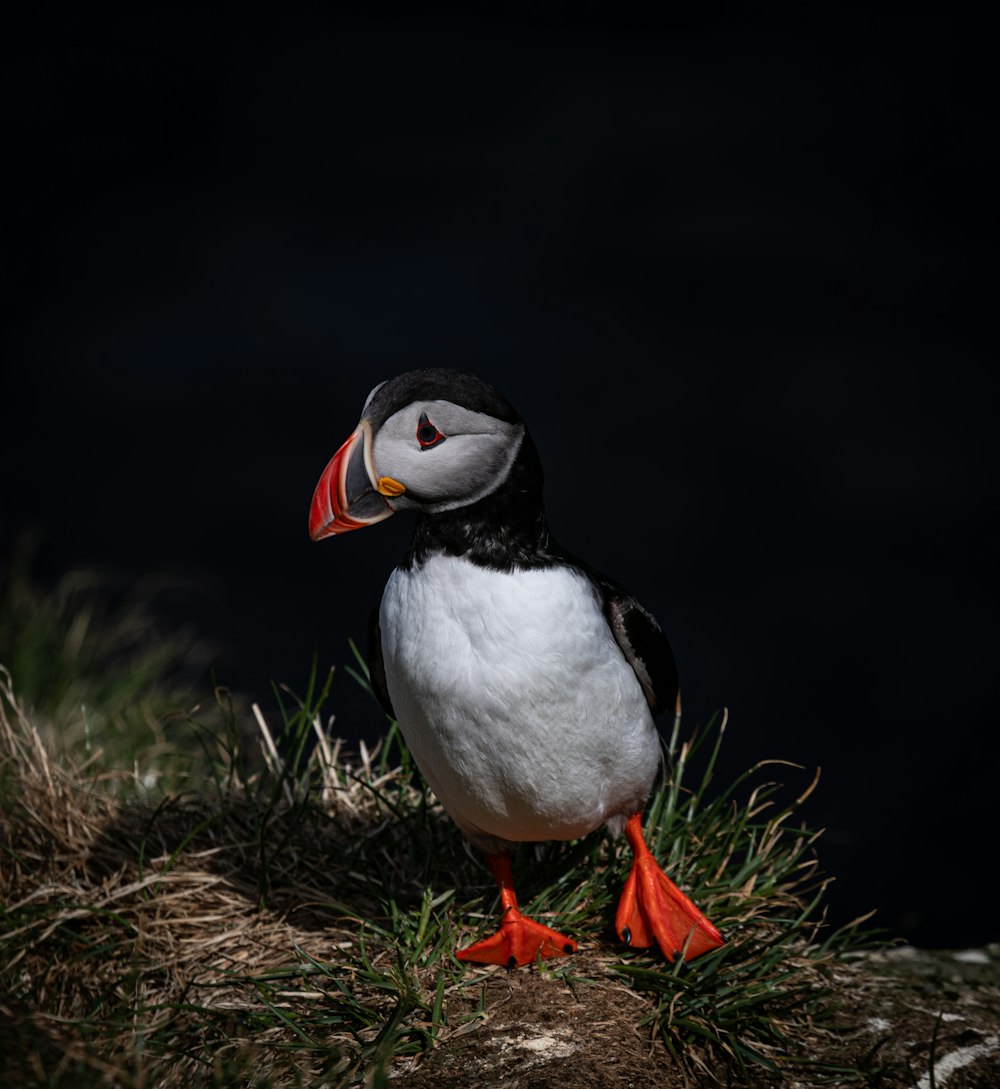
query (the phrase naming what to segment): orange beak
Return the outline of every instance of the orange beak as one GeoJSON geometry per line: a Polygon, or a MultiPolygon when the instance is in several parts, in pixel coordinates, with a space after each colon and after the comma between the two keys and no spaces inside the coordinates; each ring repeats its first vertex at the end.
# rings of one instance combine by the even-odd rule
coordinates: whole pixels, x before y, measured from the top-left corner
{"type": "Polygon", "coordinates": [[[390,517],[396,511],[376,489],[377,483],[371,461],[371,430],[367,419],[363,421],[332,458],[322,473],[313,495],[309,516],[309,534],[313,541],[363,528],[390,517]]]}

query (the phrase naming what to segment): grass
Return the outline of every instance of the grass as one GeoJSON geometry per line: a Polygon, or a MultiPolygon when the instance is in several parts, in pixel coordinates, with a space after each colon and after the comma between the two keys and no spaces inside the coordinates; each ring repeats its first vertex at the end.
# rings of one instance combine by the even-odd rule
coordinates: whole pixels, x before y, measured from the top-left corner
{"type": "Polygon", "coordinates": [[[164,631],[156,620],[154,602],[171,587],[164,579],[150,576],[135,583],[90,570],[71,570],[50,586],[40,584],[32,572],[38,543],[28,533],[0,552],[0,661],[17,680],[19,695],[37,729],[50,738],[58,733],[60,745],[87,760],[105,746],[109,762],[128,767],[141,758],[151,775],[171,776],[171,757],[187,734],[180,712],[195,703],[196,680],[206,667],[207,649],[190,631],[164,631]]]}
{"type": "MultiPolygon", "coordinates": [[[[78,712],[61,704],[46,711],[41,729],[6,671],[0,677],[0,799],[5,817],[0,839],[0,1061],[4,1084],[59,1086],[380,1085],[423,1053],[476,1032],[493,1008],[502,970],[461,965],[452,950],[494,928],[497,900],[490,876],[420,781],[394,723],[378,749],[350,754],[326,732],[323,717],[330,681],[317,672],[302,698],[278,688],[276,713],[241,709],[220,689],[211,711],[173,717],[169,752],[154,738],[145,754],[120,743],[121,710],[111,705],[91,722],[87,748],[76,734],[59,747],[48,724],[78,712]],[[250,721],[260,750],[247,752],[250,721]]],[[[817,870],[811,833],[795,817],[803,796],[787,801],[764,764],[720,790],[713,779],[726,718],[683,740],[677,723],[669,740],[670,774],[646,813],[647,838],[658,859],[730,938],[724,947],[692,962],[668,965],[649,952],[623,951],[612,933],[613,908],[630,860],[600,832],[573,844],[549,845],[540,861],[524,849],[515,863],[521,901],[530,913],[572,933],[590,952],[530,968],[573,986],[614,983],[644,996],[644,1028],[693,1079],[722,1065],[735,1074],[809,1069],[810,1042],[823,1030],[830,976],[839,956],[860,941],[855,928],[828,934],[822,926],[823,879],[817,870]]]]}

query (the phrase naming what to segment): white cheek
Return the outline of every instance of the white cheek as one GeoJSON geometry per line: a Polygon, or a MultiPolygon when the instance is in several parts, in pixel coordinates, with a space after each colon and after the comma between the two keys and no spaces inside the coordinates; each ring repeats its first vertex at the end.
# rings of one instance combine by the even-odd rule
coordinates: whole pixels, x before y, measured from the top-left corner
{"type": "Polygon", "coordinates": [[[433,510],[444,510],[474,502],[495,490],[506,477],[520,447],[523,431],[516,434],[463,434],[451,436],[432,448],[420,449],[415,440],[405,441],[394,436],[380,435],[374,444],[373,457],[376,473],[398,479],[414,497],[401,496],[393,504],[401,509],[418,506],[433,510]]]}
{"type": "Polygon", "coordinates": [[[499,476],[504,467],[503,448],[506,442],[499,436],[474,435],[459,435],[448,439],[433,448],[411,452],[406,469],[415,490],[428,499],[438,501],[459,498],[481,489],[499,476]]]}

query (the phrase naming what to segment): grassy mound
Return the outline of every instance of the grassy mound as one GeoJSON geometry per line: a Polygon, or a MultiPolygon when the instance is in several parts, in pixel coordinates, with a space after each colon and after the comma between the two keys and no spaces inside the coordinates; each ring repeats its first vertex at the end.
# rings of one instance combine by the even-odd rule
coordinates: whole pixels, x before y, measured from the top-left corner
{"type": "MultiPolygon", "coordinates": [[[[516,972],[460,965],[452,950],[493,928],[497,903],[492,879],[416,776],[394,725],[379,750],[348,756],[322,727],[323,686],[285,704],[271,725],[256,705],[249,714],[260,745],[247,747],[247,724],[221,691],[212,713],[186,715],[186,752],[157,750],[118,767],[96,729],[63,746],[31,720],[6,674],[0,688],[0,797],[6,817],[0,837],[0,1005],[7,1084],[72,1086],[291,1085],[419,1084],[429,1053],[466,1046],[512,997],[512,987],[544,990],[535,1003],[559,1009],[558,994],[573,995],[575,1016],[591,1017],[595,1042],[617,1025],[617,1074],[660,1068],[659,1084],[727,1075],[768,1079],[808,1067],[827,1009],[831,975],[854,933],[822,934],[822,884],[812,852],[814,836],[794,822],[798,799],[784,806],[761,766],[721,792],[709,787],[725,721],[684,743],[676,723],[669,745],[670,775],[646,813],[647,840],[665,868],[727,934],[728,945],[694,962],[669,965],[651,953],[622,950],[612,931],[614,908],[630,859],[602,834],[518,857],[519,894],[528,911],[581,940],[581,954],[516,972]]],[[[625,1085],[602,1075],[581,1076],[580,1084],[625,1085]]]]}

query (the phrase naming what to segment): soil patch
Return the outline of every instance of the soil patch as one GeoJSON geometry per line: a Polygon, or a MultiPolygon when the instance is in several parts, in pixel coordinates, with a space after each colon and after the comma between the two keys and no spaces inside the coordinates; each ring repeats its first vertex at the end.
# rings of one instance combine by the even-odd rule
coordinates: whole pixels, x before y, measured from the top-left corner
{"type": "Polygon", "coordinates": [[[391,1084],[398,1089],[636,1089],[728,1085],[751,1089],[805,1089],[812,1086],[877,1086],[881,1089],[996,1089],[1000,1084],[1000,944],[979,950],[932,952],[905,946],[867,954],[834,970],[830,1001],[837,1011],[832,1023],[815,1031],[803,1061],[776,1074],[757,1067],[742,1072],[705,1069],[683,1073],[654,1036],[648,1001],[607,975],[607,960],[576,958],[574,979],[528,969],[507,975],[498,971],[489,984],[481,1023],[465,1026],[407,1069],[398,1068],[391,1084]]]}

